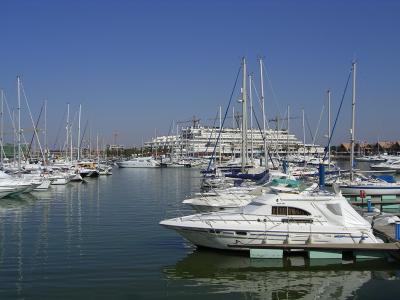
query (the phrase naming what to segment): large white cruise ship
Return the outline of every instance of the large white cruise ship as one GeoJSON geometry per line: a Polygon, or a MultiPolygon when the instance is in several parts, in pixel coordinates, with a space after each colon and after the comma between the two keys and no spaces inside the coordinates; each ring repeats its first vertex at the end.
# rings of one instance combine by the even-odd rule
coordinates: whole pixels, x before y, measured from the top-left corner
{"type": "MultiPolygon", "coordinates": [[[[186,155],[212,155],[215,146],[217,155],[220,153],[225,156],[239,155],[241,151],[242,137],[242,132],[240,128],[222,128],[221,133],[219,132],[219,128],[201,126],[197,125],[187,127],[181,129],[179,134],[173,135],[155,137],[150,141],[146,142],[145,146],[151,148],[167,148],[177,154],[186,155]],[[220,133],[219,143],[216,148],[215,142],[220,133]]],[[[285,153],[287,152],[304,154],[303,145],[294,134],[289,133],[285,130],[274,130],[268,129],[266,133],[267,142],[269,149],[275,153],[285,153]]],[[[247,138],[248,136],[248,152],[251,153],[251,138],[253,141],[253,151],[255,155],[260,155],[263,151],[263,138],[261,132],[257,129],[248,129],[247,138]]],[[[306,144],[306,153],[323,153],[324,148],[320,146],[306,144]]]]}

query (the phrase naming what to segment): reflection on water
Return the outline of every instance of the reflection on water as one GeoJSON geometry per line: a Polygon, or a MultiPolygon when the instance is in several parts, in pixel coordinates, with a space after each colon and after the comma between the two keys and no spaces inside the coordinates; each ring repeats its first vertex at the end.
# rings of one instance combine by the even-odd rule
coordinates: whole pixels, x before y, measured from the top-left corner
{"type": "Polygon", "coordinates": [[[47,272],[56,270],[61,266],[73,265],[68,263],[68,256],[73,257],[82,253],[74,253],[76,249],[82,249],[82,237],[81,233],[82,215],[81,204],[82,194],[87,194],[87,187],[80,183],[65,186],[53,186],[47,191],[19,195],[9,198],[1,199],[0,204],[0,274],[2,279],[1,283],[0,295],[4,293],[9,297],[23,296],[27,285],[35,276],[40,275],[44,279],[48,277],[47,272]],[[70,253],[65,257],[60,257],[60,253],[70,253]]]}
{"type": "Polygon", "coordinates": [[[332,260],[326,259],[319,260],[318,266],[314,266],[306,259],[298,256],[288,257],[284,260],[268,259],[251,259],[246,256],[240,256],[236,254],[200,249],[190,254],[173,266],[165,267],[163,271],[166,277],[172,283],[178,280],[185,280],[187,286],[196,287],[206,287],[214,293],[221,294],[241,294],[254,299],[342,299],[354,296],[359,289],[372,278],[379,279],[400,279],[399,265],[377,260],[359,262],[352,264],[342,264],[341,261],[332,263],[332,260]]]}
{"type": "Polygon", "coordinates": [[[247,257],[218,252],[196,250],[173,231],[162,228],[158,224],[169,209],[182,209],[181,199],[199,189],[198,171],[183,169],[150,170],[116,169],[113,176],[88,179],[86,183],[72,183],[65,186],[52,186],[49,191],[0,200],[0,299],[165,299],[203,299],[205,295],[208,299],[282,299],[347,298],[364,291],[369,295],[383,289],[400,293],[398,264],[376,261],[345,265],[332,260],[313,262],[307,261],[300,257],[291,257],[286,260],[252,260],[247,257]]]}

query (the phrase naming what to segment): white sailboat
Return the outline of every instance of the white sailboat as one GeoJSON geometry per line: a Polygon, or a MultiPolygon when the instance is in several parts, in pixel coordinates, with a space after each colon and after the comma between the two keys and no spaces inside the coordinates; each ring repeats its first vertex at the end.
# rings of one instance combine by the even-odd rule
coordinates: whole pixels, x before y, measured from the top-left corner
{"type": "Polygon", "coordinates": [[[353,62],[352,67],[353,82],[352,103],[352,118],[351,141],[350,166],[350,179],[338,179],[336,182],[340,188],[343,194],[356,196],[359,195],[361,190],[365,191],[365,195],[396,195],[400,194],[400,183],[390,183],[379,179],[366,177],[355,174],[354,167],[354,157],[355,135],[355,117],[356,95],[356,62],[353,62]]]}

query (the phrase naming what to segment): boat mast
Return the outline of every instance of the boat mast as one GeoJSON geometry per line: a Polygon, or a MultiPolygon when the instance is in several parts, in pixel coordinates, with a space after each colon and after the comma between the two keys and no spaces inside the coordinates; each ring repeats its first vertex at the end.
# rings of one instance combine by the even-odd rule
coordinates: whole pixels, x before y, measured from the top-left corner
{"type": "Polygon", "coordinates": [[[17,132],[15,128],[15,109],[13,109],[12,112],[12,116],[13,132],[13,164],[15,167],[16,157],[16,150],[17,136],[17,132]]]}
{"type": "Polygon", "coordinates": [[[328,168],[330,168],[331,156],[330,142],[331,136],[331,92],[328,88],[327,95],[328,93],[328,146],[327,144],[328,150],[328,168]]]}
{"type": "Polygon", "coordinates": [[[69,132],[70,128],[69,123],[69,115],[70,111],[69,107],[69,103],[67,103],[67,118],[66,135],[66,161],[68,161],[68,157],[69,143],[69,132]]]}
{"type": "Polygon", "coordinates": [[[80,159],[80,145],[81,147],[80,143],[81,127],[81,103],[79,106],[78,126],[78,140],[77,147],[78,147],[77,158],[78,162],[80,159]]]}
{"type": "Polygon", "coordinates": [[[17,138],[18,146],[18,173],[20,173],[21,167],[21,117],[20,110],[21,112],[20,93],[20,78],[21,77],[17,76],[17,92],[18,108],[17,106],[18,114],[18,134],[17,138]]]}
{"type": "Polygon", "coordinates": [[[0,123],[1,129],[0,133],[0,137],[1,149],[0,158],[1,168],[3,168],[3,162],[4,158],[3,153],[4,153],[3,140],[3,130],[4,125],[3,118],[3,107],[4,95],[4,91],[5,90],[1,89],[1,100],[0,123]]]}
{"type": "Polygon", "coordinates": [[[354,153],[355,133],[355,118],[356,90],[356,62],[353,62],[352,65],[353,79],[352,100],[352,118],[351,139],[351,143],[350,164],[350,180],[353,181],[354,177],[353,165],[354,163],[354,153]]]}
{"type": "Polygon", "coordinates": [[[100,163],[99,148],[99,137],[97,132],[96,139],[96,150],[97,160],[98,168],[100,163]]]}
{"type": "Polygon", "coordinates": [[[69,127],[69,136],[70,146],[69,144],[70,150],[70,161],[72,164],[73,158],[73,140],[72,136],[73,138],[72,126],[72,122],[70,122],[69,127]]]}
{"type": "Polygon", "coordinates": [[[304,109],[302,109],[302,119],[303,135],[303,155],[304,163],[306,163],[306,143],[305,126],[305,116],[304,109]]]}
{"type": "Polygon", "coordinates": [[[252,76],[253,75],[249,74],[249,92],[250,110],[250,121],[251,139],[251,161],[253,165],[254,163],[254,151],[253,132],[253,108],[252,89],[252,76]]]}
{"type": "Polygon", "coordinates": [[[91,127],[89,123],[89,159],[91,159],[92,150],[91,143],[91,127]]]}
{"type": "Polygon", "coordinates": [[[47,135],[47,99],[45,99],[44,102],[44,145],[45,149],[44,154],[45,152],[45,158],[44,165],[47,165],[48,155],[47,135]]]}
{"type": "Polygon", "coordinates": [[[265,167],[267,170],[268,166],[267,159],[268,157],[266,129],[266,124],[265,105],[264,90],[264,86],[263,81],[264,83],[263,76],[263,65],[262,58],[259,58],[260,72],[261,93],[261,95],[262,113],[263,121],[263,131],[264,151],[264,155],[265,167]]]}
{"type": "Polygon", "coordinates": [[[288,105],[287,108],[287,151],[286,155],[289,156],[289,137],[290,121],[290,105],[288,105]]]}
{"type": "Polygon", "coordinates": [[[222,150],[221,152],[222,146],[221,138],[222,136],[222,109],[220,105],[219,107],[219,138],[220,136],[219,145],[219,162],[221,165],[222,161],[222,150]]]}
{"type": "Polygon", "coordinates": [[[233,105],[232,110],[232,129],[236,128],[235,127],[235,110],[233,105]]]}
{"type": "Polygon", "coordinates": [[[158,155],[157,151],[158,149],[157,142],[157,130],[155,127],[155,140],[154,138],[155,146],[155,158],[157,158],[157,153],[158,155]]]}
{"type": "Polygon", "coordinates": [[[242,89],[242,121],[242,147],[241,151],[242,159],[242,172],[244,172],[247,164],[247,108],[246,110],[247,102],[247,91],[246,86],[247,76],[246,61],[244,56],[242,59],[243,74],[242,89]]]}

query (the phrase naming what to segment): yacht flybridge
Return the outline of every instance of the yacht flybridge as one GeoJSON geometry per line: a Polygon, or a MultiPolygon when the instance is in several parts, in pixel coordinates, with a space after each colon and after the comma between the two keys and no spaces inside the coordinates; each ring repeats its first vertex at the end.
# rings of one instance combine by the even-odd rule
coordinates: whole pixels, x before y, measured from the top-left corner
{"type": "Polygon", "coordinates": [[[370,224],[355,211],[341,194],[332,194],[325,191],[317,191],[299,194],[287,193],[276,193],[263,195],[255,199],[247,205],[241,208],[218,212],[198,214],[161,221],[160,225],[173,229],[195,245],[212,248],[231,250],[248,250],[251,246],[263,244],[274,244],[341,243],[382,243],[374,236],[370,224]]]}
{"type": "Polygon", "coordinates": [[[268,181],[260,185],[254,185],[233,187],[222,189],[215,189],[211,191],[203,193],[199,193],[192,197],[185,200],[181,203],[189,205],[196,210],[200,212],[204,212],[217,211],[241,207],[247,205],[253,198],[277,188],[277,186],[286,187],[292,187],[298,187],[299,182],[295,180],[293,176],[273,170],[272,169],[268,174],[268,181]]]}

